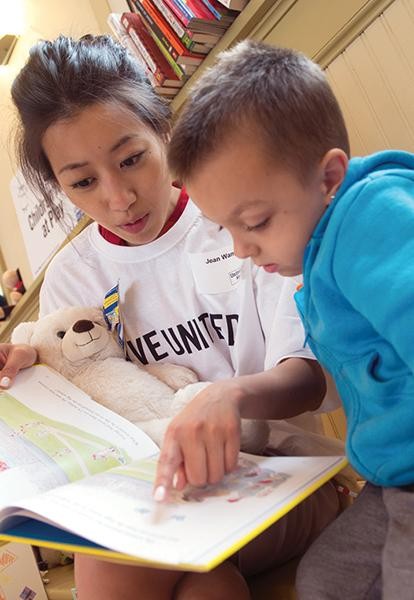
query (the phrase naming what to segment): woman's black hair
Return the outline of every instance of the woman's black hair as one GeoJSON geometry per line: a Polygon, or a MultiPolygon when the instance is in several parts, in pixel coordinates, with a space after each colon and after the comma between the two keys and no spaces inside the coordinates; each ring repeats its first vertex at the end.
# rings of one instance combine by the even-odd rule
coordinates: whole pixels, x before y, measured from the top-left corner
{"type": "Polygon", "coordinates": [[[87,35],[77,40],[70,37],[60,36],[53,41],[41,41],[31,48],[29,59],[12,84],[11,95],[18,112],[19,120],[17,134],[17,154],[19,165],[28,184],[53,206],[53,190],[57,183],[49,162],[42,148],[42,139],[47,129],[59,120],[71,118],[88,106],[98,103],[114,102],[128,110],[160,136],[168,135],[170,128],[170,112],[167,104],[155,93],[138,61],[121,45],[108,35],[95,36],[87,35]]]}

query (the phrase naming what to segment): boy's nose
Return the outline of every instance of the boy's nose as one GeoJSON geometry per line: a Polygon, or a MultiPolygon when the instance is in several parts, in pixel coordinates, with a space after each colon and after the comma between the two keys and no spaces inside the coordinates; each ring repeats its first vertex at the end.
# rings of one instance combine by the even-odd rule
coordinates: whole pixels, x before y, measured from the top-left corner
{"type": "Polygon", "coordinates": [[[256,256],[257,255],[258,249],[256,245],[242,240],[238,240],[234,239],[234,252],[237,257],[243,259],[256,256]]]}

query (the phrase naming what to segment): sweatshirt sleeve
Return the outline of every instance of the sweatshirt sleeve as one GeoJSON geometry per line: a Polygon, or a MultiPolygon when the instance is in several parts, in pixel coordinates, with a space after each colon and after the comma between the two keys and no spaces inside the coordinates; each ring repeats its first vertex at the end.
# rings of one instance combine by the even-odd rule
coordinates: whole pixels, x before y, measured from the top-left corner
{"type": "Polygon", "coordinates": [[[403,361],[414,371],[414,182],[412,175],[397,174],[386,174],[368,181],[362,188],[350,207],[342,217],[342,222],[338,231],[332,265],[334,277],[341,292],[352,307],[367,319],[378,334],[390,343],[403,361]]]}

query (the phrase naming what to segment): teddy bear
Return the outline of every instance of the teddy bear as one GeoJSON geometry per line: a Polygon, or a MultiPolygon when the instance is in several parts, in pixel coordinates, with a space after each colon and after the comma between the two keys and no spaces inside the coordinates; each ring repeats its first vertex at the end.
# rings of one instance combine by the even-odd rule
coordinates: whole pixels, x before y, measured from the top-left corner
{"type": "MultiPolygon", "coordinates": [[[[11,342],[31,344],[37,351],[39,362],[50,366],[85,392],[97,402],[119,414],[138,426],[150,436],[157,445],[161,446],[165,432],[173,416],[189,403],[196,394],[210,383],[199,382],[194,372],[185,367],[165,363],[140,366],[125,359],[124,353],[113,332],[109,330],[101,309],[96,307],[71,307],[60,309],[36,321],[21,323],[12,332],[11,342]]],[[[241,436],[241,449],[247,452],[260,453],[267,444],[269,433],[267,421],[242,419],[241,436]]]]}

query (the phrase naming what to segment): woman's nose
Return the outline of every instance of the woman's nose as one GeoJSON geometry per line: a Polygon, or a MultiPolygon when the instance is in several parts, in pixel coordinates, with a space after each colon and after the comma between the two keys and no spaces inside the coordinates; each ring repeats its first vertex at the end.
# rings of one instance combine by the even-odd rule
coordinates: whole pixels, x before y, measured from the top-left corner
{"type": "Polygon", "coordinates": [[[110,177],[105,182],[106,192],[108,204],[111,210],[120,211],[126,211],[136,200],[136,194],[134,190],[123,177],[110,177]]]}

